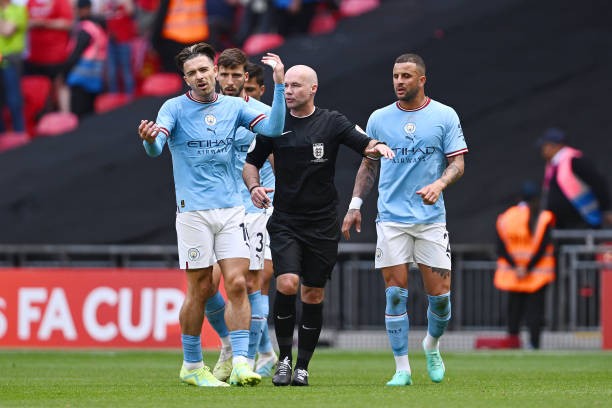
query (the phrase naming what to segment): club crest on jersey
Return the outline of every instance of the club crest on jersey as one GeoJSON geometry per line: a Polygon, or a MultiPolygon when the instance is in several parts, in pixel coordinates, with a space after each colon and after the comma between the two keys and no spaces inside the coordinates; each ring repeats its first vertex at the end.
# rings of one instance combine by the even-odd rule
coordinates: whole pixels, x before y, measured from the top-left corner
{"type": "Polygon", "coordinates": [[[188,257],[188,258],[190,261],[194,261],[198,259],[200,255],[199,250],[196,248],[190,248],[187,253],[188,257]]]}
{"type": "Polygon", "coordinates": [[[412,122],[408,122],[404,127],[404,131],[406,132],[406,136],[404,136],[412,142],[413,140],[414,142],[414,134],[416,130],[416,124],[412,122]]]}
{"type": "Polygon", "coordinates": [[[324,143],[313,143],[313,155],[316,159],[311,161],[314,162],[323,162],[327,161],[327,159],[323,159],[325,153],[324,150],[324,143]]]}
{"type": "Polygon", "coordinates": [[[214,126],[216,124],[217,120],[215,116],[211,114],[207,114],[204,119],[205,119],[205,123],[210,126],[214,126]]]}
{"type": "Polygon", "coordinates": [[[408,122],[404,127],[404,131],[412,137],[416,130],[416,124],[412,122],[408,122]]]}

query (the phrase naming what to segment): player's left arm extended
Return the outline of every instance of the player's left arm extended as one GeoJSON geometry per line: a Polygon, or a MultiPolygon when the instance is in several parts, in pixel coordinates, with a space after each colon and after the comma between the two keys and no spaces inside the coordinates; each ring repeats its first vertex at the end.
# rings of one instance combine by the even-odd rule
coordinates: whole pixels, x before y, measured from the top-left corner
{"type": "Polygon", "coordinates": [[[252,125],[250,130],[255,133],[270,137],[280,137],[284,128],[286,108],[285,107],[284,84],[275,84],[274,95],[269,118],[262,115],[255,119],[256,123],[252,125]]]}
{"type": "Polygon", "coordinates": [[[416,192],[416,193],[420,195],[425,205],[432,205],[436,203],[440,195],[444,189],[455,182],[464,175],[464,155],[459,153],[459,155],[453,156],[447,158],[448,164],[441,177],[432,183],[425,186],[416,192]]]}
{"type": "Polygon", "coordinates": [[[286,106],[285,105],[284,66],[279,56],[273,53],[267,53],[262,58],[263,63],[270,66],[273,70],[274,90],[273,101],[269,118],[265,118],[261,120],[256,119],[256,123],[251,124],[251,130],[255,133],[270,137],[276,137],[281,136],[284,128],[286,106]]]}

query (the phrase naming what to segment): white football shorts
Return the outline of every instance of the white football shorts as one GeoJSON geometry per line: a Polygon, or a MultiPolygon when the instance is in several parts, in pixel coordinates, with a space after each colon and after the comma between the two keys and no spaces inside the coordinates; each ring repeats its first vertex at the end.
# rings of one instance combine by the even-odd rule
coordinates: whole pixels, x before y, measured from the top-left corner
{"type": "Polygon", "coordinates": [[[451,270],[451,251],[449,241],[449,236],[444,223],[419,224],[409,224],[394,222],[376,222],[377,234],[377,244],[375,256],[375,269],[413,262],[444,269],[451,270]]]}
{"type": "Polygon", "coordinates": [[[219,260],[230,258],[243,258],[250,259],[247,238],[248,236],[244,219],[244,206],[215,209],[176,213],[176,226],[180,269],[196,269],[209,267],[219,260]]]}
{"type": "Polygon", "coordinates": [[[264,262],[265,250],[267,242],[267,233],[266,226],[267,218],[264,211],[256,213],[247,213],[245,216],[245,222],[247,227],[250,249],[250,263],[249,270],[262,270],[264,266],[264,262]]]}

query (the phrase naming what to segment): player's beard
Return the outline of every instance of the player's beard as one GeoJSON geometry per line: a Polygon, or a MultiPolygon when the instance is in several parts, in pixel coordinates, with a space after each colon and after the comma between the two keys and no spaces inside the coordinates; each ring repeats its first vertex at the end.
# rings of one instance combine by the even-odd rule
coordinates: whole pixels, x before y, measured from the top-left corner
{"type": "Polygon", "coordinates": [[[224,95],[229,96],[239,97],[241,96],[243,87],[234,87],[233,90],[230,90],[228,91],[224,89],[223,92],[224,95]]]}
{"type": "Polygon", "coordinates": [[[402,97],[397,97],[401,101],[407,102],[411,102],[415,99],[418,94],[419,90],[418,88],[415,88],[408,90],[406,88],[405,93],[402,97]]]}

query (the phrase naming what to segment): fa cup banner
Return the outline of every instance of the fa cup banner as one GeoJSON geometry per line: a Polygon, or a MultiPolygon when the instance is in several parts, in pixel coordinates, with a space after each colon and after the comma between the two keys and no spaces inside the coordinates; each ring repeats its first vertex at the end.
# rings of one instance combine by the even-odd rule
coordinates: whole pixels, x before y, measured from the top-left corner
{"type": "MultiPolygon", "coordinates": [[[[182,270],[163,269],[52,268],[0,268],[0,347],[87,348],[180,348],[179,312],[185,296],[186,284],[185,274],[182,270]]],[[[218,337],[206,321],[202,335],[202,346],[208,348],[218,347],[220,343],[218,337]]]]}

